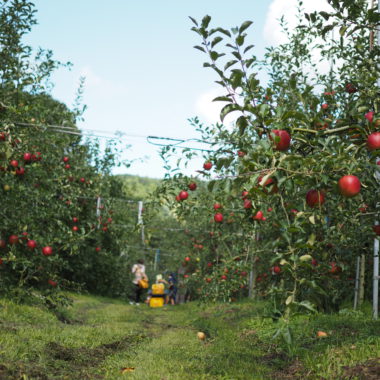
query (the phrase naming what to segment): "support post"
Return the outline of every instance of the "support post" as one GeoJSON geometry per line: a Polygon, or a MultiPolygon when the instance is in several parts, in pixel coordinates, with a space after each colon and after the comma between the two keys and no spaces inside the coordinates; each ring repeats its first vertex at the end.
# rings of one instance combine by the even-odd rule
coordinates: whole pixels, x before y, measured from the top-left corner
{"type": "Polygon", "coordinates": [[[145,240],[144,227],[142,214],[143,210],[143,201],[138,201],[138,225],[140,225],[141,229],[141,236],[142,244],[144,247],[145,243],[145,240]]]}
{"type": "MultiPolygon", "coordinates": [[[[379,241],[376,237],[374,241],[374,245],[373,276],[373,317],[375,320],[378,319],[379,306],[378,301],[379,303],[379,241]]],[[[375,223],[378,224],[378,222],[375,223]]]]}
{"type": "Polygon", "coordinates": [[[98,224],[97,228],[99,229],[100,228],[100,224],[101,224],[100,222],[101,210],[101,205],[102,201],[100,197],[97,197],[96,214],[98,220],[98,224]]]}
{"type": "Polygon", "coordinates": [[[158,248],[155,253],[154,269],[155,271],[157,270],[157,266],[160,260],[160,251],[158,248]]]}

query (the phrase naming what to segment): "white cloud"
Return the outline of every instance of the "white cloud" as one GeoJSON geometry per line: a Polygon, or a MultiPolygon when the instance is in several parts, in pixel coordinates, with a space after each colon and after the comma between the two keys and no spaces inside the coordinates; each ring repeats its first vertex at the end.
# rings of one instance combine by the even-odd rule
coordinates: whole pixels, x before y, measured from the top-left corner
{"type": "Polygon", "coordinates": [[[80,71],[80,76],[85,76],[85,92],[97,91],[97,95],[102,94],[107,97],[111,96],[124,94],[127,92],[127,88],[123,85],[114,82],[102,77],[95,73],[93,69],[89,66],[84,66],[80,71]]]}
{"type": "MultiPolygon", "coordinates": [[[[264,29],[264,39],[271,45],[277,45],[286,42],[286,35],[282,32],[280,24],[278,20],[283,16],[287,22],[290,30],[294,29],[297,25],[297,8],[298,0],[273,0],[269,7],[269,9],[266,18],[264,29]]],[[[331,8],[326,0],[303,0],[303,8],[305,12],[322,11],[331,11],[331,8]]]]}

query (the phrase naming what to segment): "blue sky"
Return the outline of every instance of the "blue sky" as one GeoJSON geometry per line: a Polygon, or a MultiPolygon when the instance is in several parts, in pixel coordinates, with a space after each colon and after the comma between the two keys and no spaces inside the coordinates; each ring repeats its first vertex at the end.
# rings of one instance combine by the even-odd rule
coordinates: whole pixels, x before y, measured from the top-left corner
{"type": "MultiPolygon", "coordinates": [[[[198,137],[186,119],[197,116],[207,124],[217,121],[217,110],[210,100],[217,92],[216,78],[212,71],[202,67],[204,55],[192,47],[200,42],[195,33],[190,30],[192,25],[188,16],[199,19],[208,13],[212,18],[212,25],[228,28],[236,26],[249,19],[255,22],[249,32],[249,42],[255,45],[254,53],[259,56],[263,55],[266,46],[278,42],[281,38],[276,28],[276,19],[282,11],[291,15],[295,9],[295,0],[241,0],[236,2],[220,0],[182,2],[170,0],[150,0],[142,1],[120,0],[79,0],[51,1],[35,0],[38,22],[26,40],[32,46],[53,49],[56,59],[73,62],[74,66],[71,71],[59,70],[53,77],[55,87],[52,92],[53,96],[69,105],[73,103],[80,76],[86,75],[84,102],[88,107],[80,128],[111,131],[120,131],[128,135],[146,136],[151,135],[184,138],[198,137]]],[[[116,169],[115,173],[135,174],[159,178],[165,174],[156,148],[148,143],[144,138],[126,137],[125,144],[132,144],[132,148],[124,153],[126,158],[150,157],[143,162],[134,164],[128,169],[116,169]]],[[[191,174],[202,165],[203,159],[197,159],[190,166],[186,174],[191,174]]],[[[314,0],[313,4],[326,1],[314,0]]]]}

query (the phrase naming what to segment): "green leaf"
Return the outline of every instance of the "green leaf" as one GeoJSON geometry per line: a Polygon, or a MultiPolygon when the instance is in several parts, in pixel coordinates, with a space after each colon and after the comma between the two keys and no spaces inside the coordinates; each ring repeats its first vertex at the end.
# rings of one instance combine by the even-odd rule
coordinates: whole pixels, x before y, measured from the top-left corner
{"type": "Polygon", "coordinates": [[[244,49],[244,53],[248,52],[248,51],[254,47],[254,45],[249,45],[244,49]]]}
{"type": "Polygon", "coordinates": [[[193,47],[195,48],[205,53],[206,53],[206,50],[202,47],[197,45],[193,47]]]}
{"type": "Polygon", "coordinates": [[[212,48],[221,41],[223,41],[223,38],[219,36],[217,37],[215,37],[211,43],[211,48],[212,48]]]}
{"type": "Polygon", "coordinates": [[[212,100],[213,102],[216,101],[231,102],[232,102],[232,101],[231,97],[223,96],[219,96],[221,97],[217,97],[212,100]]]}
{"type": "Polygon", "coordinates": [[[220,27],[216,29],[218,31],[228,36],[229,37],[231,37],[231,33],[227,30],[220,27]]]}
{"type": "Polygon", "coordinates": [[[239,134],[242,135],[244,134],[245,130],[248,125],[248,121],[246,117],[242,115],[236,121],[236,125],[239,129],[239,134]]]}
{"type": "Polygon", "coordinates": [[[235,111],[240,111],[241,109],[240,105],[233,103],[235,104],[229,104],[223,107],[220,113],[220,118],[222,123],[227,114],[228,114],[235,111]]]}
{"type": "Polygon", "coordinates": [[[327,21],[329,20],[330,16],[330,14],[328,12],[322,11],[318,13],[327,21]]]}
{"type": "Polygon", "coordinates": [[[293,295],[289,295],[291,296],[288,296],[285,302],[286,305],[288,305],[293,302],[293,295]]]}
{"type": "Polygon", "coordinates": [[[315,242],[316,238],[316,236],[313,232],[309,237],[308,241],[307,242],[308,245],[313,246],[315,242]]]}
{"type": "Polygon", "coordinates": [[[239,61],[235,60],[230,60],[232,61],[227,62],[224,67],[224,70],[226,70],[230,67],[237,63],[239,61]]]}
{"type": "Polygon", "coordinates": [[[188,16],[193,23],[197,26],[198,26],[198,25],[197,21],[193,18],[194,17],[188,16]]]}
{"type": "Polygon", "coordinates": [[[219,36],[215,37],[213,41],[211,43],[211,48],[212,48],[217,44],[223,40],[223,38],[219,36]]]}
{"type": "Polygon", "coordinates": [[[306,301],[302,301],[296,304],[299,306],[301,306],[308,310],[313,312],[315,313],[318,311],[313,307],[315,306],[310,303],[312,302],[306,301]]]}
{"type": "Polygon", "coordinates": [[[219,54],[218,52],[214,51],[210,51],[210,53],[209,53],[212,60],[215,61],[219,58],[225,55],[224,53],[219,54]]]}
{"type": "Polygon", "coordinates": [[[238,35],[235,40],[235,41],[238,46],[242,46],[244,44],[245,36],[247,35],[243,34],[245,35],[238,35]]]}
{"type": "Polygon", "coordinates": [[[240,27],[239,30],[239,34],[241,34],[253,24],[253,22],[248,20],[248,21],[243,22],[240,27]]]}
{"type": "Polygon", "coordinates": [[[346,26],[342,26],[339,31],[340,36],[341,36],[343,37],[348,27],[346,26]]]}
{"type": "Polygon", "coordinates": [[[206,29],[208,26],[211,20],[211,17],[208,15],[206,15],[202,20],[201,24],[202,28],[206,29]]]}
{"type": "Polygon", "coordinates": [[[216,182],[215,180],[211,180],[208,184],[207,186],[209,191],[212,192],[216,183],[216,182]]]}

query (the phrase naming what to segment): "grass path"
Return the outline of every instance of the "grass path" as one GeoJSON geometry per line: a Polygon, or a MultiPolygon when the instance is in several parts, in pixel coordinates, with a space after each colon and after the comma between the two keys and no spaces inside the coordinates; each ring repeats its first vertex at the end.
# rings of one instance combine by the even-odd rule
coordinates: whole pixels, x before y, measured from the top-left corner
{"type": "Polygon", "coordinates": [[[57,315],[35,307],[15,304],[8,300],[0,300],[0,379],[44,380],[57,379],[77,380],[94,379],[142,379],[146,380],[213,379],[237,380],[284,379],[380,379],[380,323],[372,321],[365,314],[348,312],[330,316],[302,316],[293,322],[293,346],[287,346],[281,339],[273,340],[272,336],[279,326],[270,319],[263,318],[265,305],[260,303],[248,303],[199,306],[192,304],[154,309],[143,306],[131,306],[121,301],[82,295],[71,295],[75,305],[57,315]],[[324,339],[316,339],[316,330],[325,330],[329,336],[324,339]],[[197,331],[204,331],[208,338],[204,341],[199,341],[196,336],[197,331]]]}

